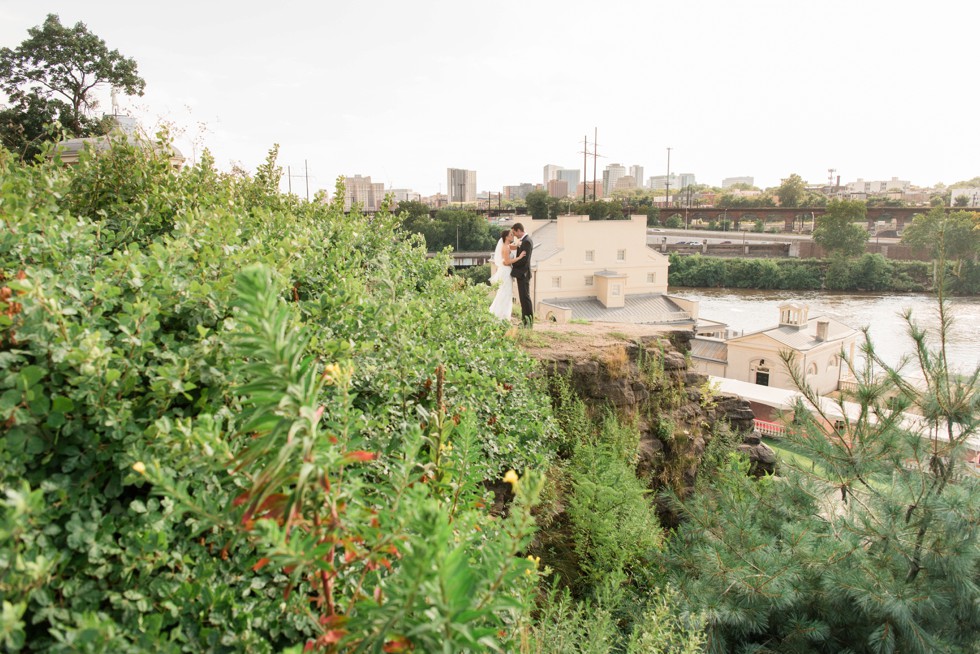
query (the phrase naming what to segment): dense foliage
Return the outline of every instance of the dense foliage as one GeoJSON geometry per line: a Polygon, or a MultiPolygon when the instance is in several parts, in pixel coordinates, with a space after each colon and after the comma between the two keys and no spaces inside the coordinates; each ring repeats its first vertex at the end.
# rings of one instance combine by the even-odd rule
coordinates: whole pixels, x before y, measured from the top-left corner
{"type": "MultiPolygon", "coordinates": [[[[924,262],[906,262],[890,260],[880,255],[869,253],[857,258],[836,257],[829,259],[741,259],[703,256],[699,254],[685,256],[670,254],[669,285],[678,287],[735,288],[794,290],[815,290],[921,292],[934,288],[935,265],[924,262]]],[[[951,271],[948,283],[950,292],[955,295],[980,295],[980,263],[972,260],[946,263],[951,271]]]]}
{"type": "Polygon", "coordinates": [[[828,203],[826,212],[816,219],[816,225],[813,231],[813,241],[831,255],[857,256],[864,252],[869,233],[865,227],[867,211],[866,202],[834,199],[828,203]]]}
{"type": "Polygon", "coordinates": [[[4,495],[0,511],[0,640],[13,651],[27,644],[32,651],[276,651],[313,642],[326,652],[338,647],[506,650],[535,568],[518,555],[533,530],[528,511],[540,486],[534,474],[554,449],[546,397],[529,380],[530,367],[485,310],[485,294],[448,275],[446,257],[427,258],[418,238],[405,238],[391,215],[344,216],[340,204],[306,203],[280,194],[274,156],[251,177],[218,174],[207,157],[199,166],[177,173],[165,158],[120,143],[105,156],[87,156],[73,169],[54,163],[27,167],[0,152],[0,419],[6,423],[0,458],[4,495]],[[490,517],[487,484],[509,470],[517,499],[506,518],[490,517]]]}
{"type": "Polygon", "coordinates": [[[460,209],[443,209],[437,212],[434,217],[430,216],[426,206],[418,202],[408,202],[399,204],[399,214],[401,218],[401,227],[404,231],[422,235],[428,252],[435,252],[450,248],[456,251],[483,252],[492,250],[500,234],[491,228],[486,218],[474,212],[460,209]]]}
{"type": "Polygon", "coordinates": [[[889,367],[875,355],[873,343],[866,341],[861,352],[873,365],[853,368],[859,384],[832,403],[823,403],[809,387],[791,355],[783,356],[805,398],[795,408],[795,419],[786,440],[802,457],[781,461],[781,475],[750,482],[745,463],[733,457],[696,499],[677,500],[687,519],[671,541],[669,570],[687,606],[707,616],[710,652],[859,652],[886,653],[977,652],[980,618],[980,483],[967,457],[980,435],[980,370],[960,371],[948,360],[943,347],[951,318],[949,307],[940,296],[938,341],[933,341],[908,317],[915,353],[913,370],[889,367]]]}

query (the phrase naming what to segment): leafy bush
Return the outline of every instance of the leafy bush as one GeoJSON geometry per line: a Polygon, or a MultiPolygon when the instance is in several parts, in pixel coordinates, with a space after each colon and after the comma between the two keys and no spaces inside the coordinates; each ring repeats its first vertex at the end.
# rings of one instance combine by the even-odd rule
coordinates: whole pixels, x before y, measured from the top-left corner
{"type": "Polygon", "coordinates": [[[0,418],[7,428],[0,450],[4,498],[0,508],[0,571],[5,605],[0,634],[10,650],[27,643],[33,651],[273,651],[310,642],[330,651],[341,639],[429,649],[437,640],[476,650],[501,649],[534,567],[516,555],[532,529],[527,512],[539,485],[530,472],[521,480],[526,493],[504,521],[490,519],[487,484],[510,468],[528,472],[546,464],[557,443],[545,396],[530,377],[532,369],[485,310],[485,293],[446,275],[447,257],[427,259],[418,239],[399,237],[393,215],[343,216],[340,203],[305,202],[277,193],[280,172],[272,155],[254,176],[217,173],[206,156],[200,165],[177,173],[163,157],[118,143],[108,154],[84,156],[79,166],[23,166],[0,151],[0,361],[0,418]],[[314,584],[314,572],[334,566],[332,592],[314,584]],[[446,617],[433,628],[412,626],[431,609],[446,617]],[[356,523],[356,531],[336,526],[330,506],[356,523]],[[354,540],[332,543],[334,561],[321,548],[339,534],[354,540]]]}

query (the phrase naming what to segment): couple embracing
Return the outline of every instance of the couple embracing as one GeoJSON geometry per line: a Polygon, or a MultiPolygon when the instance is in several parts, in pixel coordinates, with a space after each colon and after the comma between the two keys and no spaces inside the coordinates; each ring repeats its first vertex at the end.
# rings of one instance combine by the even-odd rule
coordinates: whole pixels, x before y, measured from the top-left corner
{"type": "Polygon", "coordinates": [[[493,261],[497,269],[494,275],[490,278],[491,283],[500,281],[500,286],[489,310],[501,320],[509,320],[511,315],[513,292],[511,277],[516,280],[521,307],[522,323],[525,327],[533,327],[533,307],[529,291],[531,278],[530,261],[534,244],[526,233],[521,223],[515,223],[511,229],[502,232],[494,250],[493,261]]]}

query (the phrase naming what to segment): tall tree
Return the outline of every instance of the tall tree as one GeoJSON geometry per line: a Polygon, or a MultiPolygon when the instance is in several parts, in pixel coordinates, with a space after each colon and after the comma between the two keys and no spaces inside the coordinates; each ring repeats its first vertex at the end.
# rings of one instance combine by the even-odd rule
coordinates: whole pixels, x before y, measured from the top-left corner
{"type": "Polygon", "coordinates": [[[975,257],[980,249],[980,224],[977,220],[978,214],[965,211],[946,212],[943,206],[936,206],[926,214],[917,214],[910,225],[906,227],[902,234],[902,242],[911,246],[927,250],[933,259],[961,260],[975,257]]]}
{"type": "Polygon", "coordinates": [[[866,221],[867,209],[865,203],[859,201],[843,200],[834,200],[828,203],[826,213],[816,219],[816,226],[813,232],[813,240],[829,253],[847,256],[858,256],[864,251],[869,235],[866,229],[860,224],[866,221]]]}
{"type": "Polygon", "coordinates": [[[90,32],[84,23],[79,22],[71,27],[62,25],[57,15],[49,14],[42,25],[28,30],[29,37],[15,49],[0,48],[0,88],[8,97],[13,106],[4,113],[4,120],[0,123],[5,143],[29,145],[43,136],[43,124],[38,128],[38,121],[53,116],[70,135],[83,136],[103,128],[103,124],[91,114],[99,106],[93,92],[101,85],[111,85],[131,95],[142,95],[146,84],[138,74],[135,60],[123,56],[116,50],[109,50],[103,39],[90,32]]]}
{"type": "Polygon", "coordinates": [[[787,207],[795,207],[799,206],[805,195],[805,182],[799,175],[794,173],[782,181],[781,185],[777,189],[776,194],[779,199],[780,206],[787,207]]]}
{"type": "Polygon", "coordinates": [[[551,205],[547,192],[542,190],[538,191],[536,190],[528,193],[525,199],[525,203],[530,214],[534,220],[546,220],[549,218],[551,205]]]}

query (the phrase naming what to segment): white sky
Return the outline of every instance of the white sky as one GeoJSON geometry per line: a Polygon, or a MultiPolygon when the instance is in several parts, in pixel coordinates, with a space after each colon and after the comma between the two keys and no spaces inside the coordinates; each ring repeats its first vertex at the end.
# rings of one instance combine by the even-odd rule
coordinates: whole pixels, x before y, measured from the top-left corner
{"type": "MultiPolygon", "coordinates": [[[[694,172],[698,182],[718,185],[724,177],[750,175],[760,187],[773,186],[794,171],[813,184],[825,181],[833,167],[844,181],[901,178],[919,185],[948,184],[980,175],[980,129],[976,127],[978,3],[972,2],[891,0],[691,0],[671,2],[396,0],[365,2],[228,1],[0,0],[0,46],[15,48],[48,13],[58,13],[64,25],[82,21],[111,48],[135,59],[148,88],[142,98],[123,98],[122,106],[149,127],[164,120],[184,131],[176,143],[190,160],[206,144],[223,170],[236,162],[253,171],[274,143],[281,144],[279,163],[299,176],[308,161],[311,190],[333,187],[336,175],[366,174],[392,188],[412,188],[425,195],[445,190],[447,166],[476,170],[479,191],[525,182],[541,183],[544,164],[582,168],[582,139],[598,128],[600,174],[606,163],[642,164],[645,177],[666,173],[666,147],[671,146],[671,172],[694,172]]],[[[293,178],[293,190],[303,193],[303,179],[293,178]]]]}

